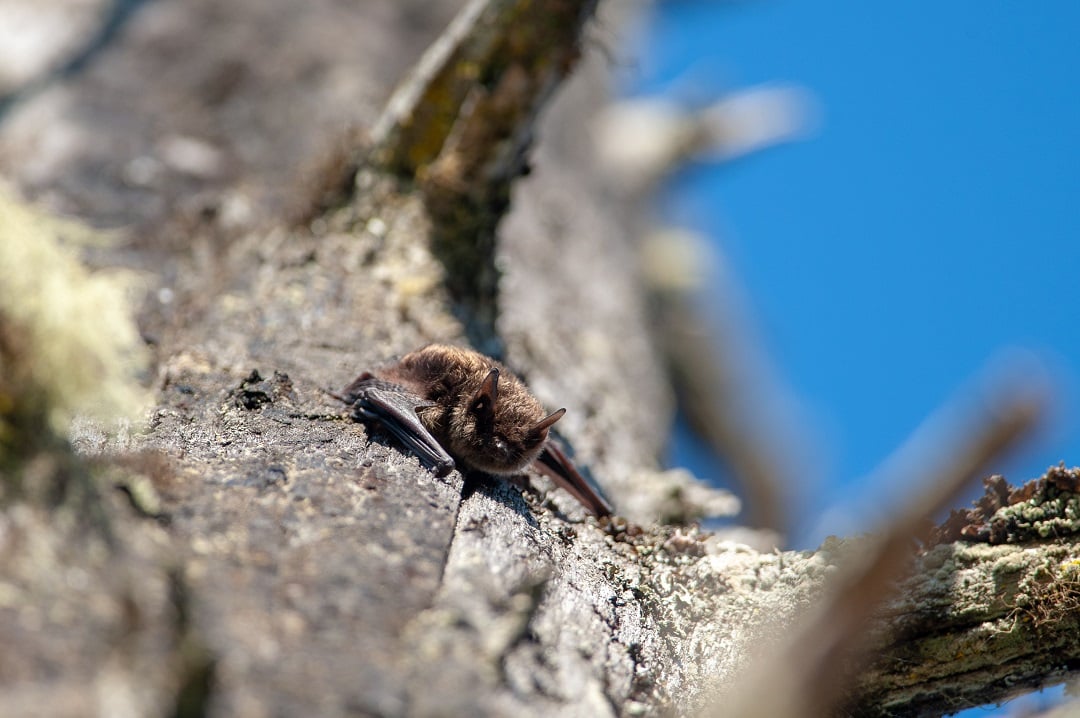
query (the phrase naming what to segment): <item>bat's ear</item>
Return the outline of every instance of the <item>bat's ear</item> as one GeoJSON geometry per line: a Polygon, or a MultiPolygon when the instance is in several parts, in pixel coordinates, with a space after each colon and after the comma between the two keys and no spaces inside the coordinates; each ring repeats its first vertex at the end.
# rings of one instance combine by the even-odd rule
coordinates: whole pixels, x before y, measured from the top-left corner
{"type": "Polygon", "coordinates": [[[537,437],[546,438],[546,431],[564,415],[566,411],[564,407],[541,420],[530,429],[530,434],[537,437]]]}
{"type": "Polygon", "coordinates": [[[489,422],[493,421],[495,408],[498,396],[498,386],[499,372],[498,368],[492,368],[474,396],[469,409],[481,419],[489,422]]]}

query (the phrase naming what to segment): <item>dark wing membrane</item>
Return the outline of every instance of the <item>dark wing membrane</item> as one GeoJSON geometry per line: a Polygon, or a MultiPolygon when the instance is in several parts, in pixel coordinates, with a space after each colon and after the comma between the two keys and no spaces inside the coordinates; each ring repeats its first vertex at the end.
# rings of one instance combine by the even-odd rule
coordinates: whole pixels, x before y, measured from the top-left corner
{"type": "Polygon", "coordinates": [[[599,517],[612,515],[612,507],[592,485],[585,479],[555,440],[549,438],[533,466],[550,478],[560,487],[569,493],[591,512],[599,517]]]}
{"type": "Polygon", "coordinates": [[[454,461],[422,423],[416,413],[417,408],[433,405],[400,385],[378,380],[368,375],[362,375],[345,390],[345,396],[352,404],[352,416],[359,420],[377,422],[403,443],[439,476],[444,476],[455,468],[454,461]]]}

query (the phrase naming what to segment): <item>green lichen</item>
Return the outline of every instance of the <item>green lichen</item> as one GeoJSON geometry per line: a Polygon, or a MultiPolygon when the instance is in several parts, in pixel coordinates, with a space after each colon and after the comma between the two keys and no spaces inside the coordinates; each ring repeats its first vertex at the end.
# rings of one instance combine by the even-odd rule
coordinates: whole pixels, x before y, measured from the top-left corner
{"type": "Polygon", "coordinates": [[[91,232],[75,223],[55,219],[14,199],[0,188],[0,468],[5,476],[31,476],[50,455],[54,460],[64,451],[67,429],[73,416],[85,415],[104,420],[133,415],[144,402],[144,393],[134,378],[145,361],[145,350],[129,313],[125,283],[115,275],[91,274],[78,261],[64,241],[84,243],[91,232]]]}
{"type": "Polygon", "coordinates": [[[131,377],[144,364],[145,356],[138,332],[129,314],[124,284],[115,276],[90,275],[60,242],[64,236],[85,235],[88,230],[36,211],[0,192],[0,316],[20,342],[1,358],[5,376],[19,375],[22,387],[7,379],[5,405],[15,400],[28,383],[43,392],[54,428],[63,429],[75,413],[86,413],[98,416],[130,415],[142,404],[143,394],[131,377]]]}
{"type": "Polygon", "coordinates": [[[1011,506],[1002,507],[995,515],[994,520],[1002,522],[1008,527],[1009,542],[1022,541],[1030,538],[1049,539],[1069,536],[1080,532],[1080,495],[1048,488],[1045,493],[1041,492],[1030,499],[1011,506]]]}

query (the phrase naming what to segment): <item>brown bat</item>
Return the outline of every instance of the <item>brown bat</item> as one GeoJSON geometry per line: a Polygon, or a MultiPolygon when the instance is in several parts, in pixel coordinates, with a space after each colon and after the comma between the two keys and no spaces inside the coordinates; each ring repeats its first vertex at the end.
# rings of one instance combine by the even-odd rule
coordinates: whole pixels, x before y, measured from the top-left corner
{"type": "Polygon", "coordinates": [[[459,466],[498,475],[516,475],[532,464],[598,517],[612,514],[609,503],[588,483],[549,433],[549,428],[565,414],[565,408],[549,414],[519,379],[496,361],[471,349],[435,344],[420,349],[383,368],[360,374],[338,398],[351,406],[354,420],[378,422],[406,445],[440,477],[459,466]]]}

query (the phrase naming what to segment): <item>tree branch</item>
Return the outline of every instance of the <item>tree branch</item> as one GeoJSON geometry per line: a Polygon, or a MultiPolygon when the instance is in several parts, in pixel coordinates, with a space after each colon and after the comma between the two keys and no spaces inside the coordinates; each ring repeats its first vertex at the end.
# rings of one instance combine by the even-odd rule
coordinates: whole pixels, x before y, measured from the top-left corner
{"type": "Polygon", "coordinates": [[[502,352],[496,334],[498,272],[495,261],[495,229],[509,205],[511,183],[524,171],[538,115],[577,62],[585,22],[594,14],[597,0],[471,0],[430,48],[396,91],[374,129],[370,159],[383,168],[417,183],[432,221],[432,250],[446,268],[446,281],[452,297],[459,303],[473,344],[492,353],[502,352]]]}
{"type": "MultiPolygon", "coordinates": [[[[342,714],[689,714],[707,706],[716,680],[731,682],[760,645],[779,640],[819,596],[852,544],[831,541],[814,553],[762,553],[688,526],[660,526],[647,517],[690,515],[692,483],[655,469],[669,414],[667,390],[645,330],[644,300],[619,216],[591,179],[586,153],[542,148],[532,178],[515,183],[514,213],[503,226],[500,329],[509,357],[544,401],[567,406],[566,434],[630,520],[595,521],[537,476],[510,483],[470,475],[435,478],[390,439],[347,420],[328,395],[362,370],[430,341],[465,341],[442,279],[447,267],[427,249],[447,216],[431,209],[431,182],[495,202],[519,169],[538,103],[566,71],[589,3],[560,6],[575,22],[557,31],[537,20],[535,41],[564,30],[555,55],[514,55],[517,33],[505,33],[503,53],[468,50],[486,64],[447,112],[438,142],[376,139],[375,147],[430,147],[411,168],[416,186],[370,163],[357,174],[355,198],[298,229],[268,211],[283,170],[344,118],[373,124],[386,83],[376,69],[403,65],[421,51],[415,20],[450,15],[448,4],[364,3],[358,6],[315,0],[301,8],[272,0],[158,0],[132,17],[126,33],[71,80],[12,109],[0,129],[0,151],[24,194],[46,196],[90,222],[121,225],[118,241],[81,249],[90,264],[134,270],[141,276],[140,329],[155,355],[154,404],[144,433],[106,432],[99,422],[77,421],[72,438],[116,535],[111,546],[67,515],[12,500],[0,512],[0,631],[12,660],[0,660],[0,701],[12,715],[110,713],[158,715],[191,703],[212,715],[342,714]],[[467,127],[483,115],[500,138],[467,127]]],[[[990,535],[1024,543],[983,546],[944,542],[926,553],[873,630],[886,661],[862,675],[855,709],[931,711],[1004,696],[1003,659],[1022,685],[1057,679],[1076,668],[1076,587],[1075,489],[1059,483],[1039,500],[1058,537],[1004,530],[1007,508],[1030,521],[1036,493],[980,519],[990,535]]],[[[579,112],[600,94],[590,90],[568,101],[579,112]]],[[[466,53],[468,33],[447,45],[466,53]]],[[[577,117],[566,136],[582,141],[577,117]]]]}

